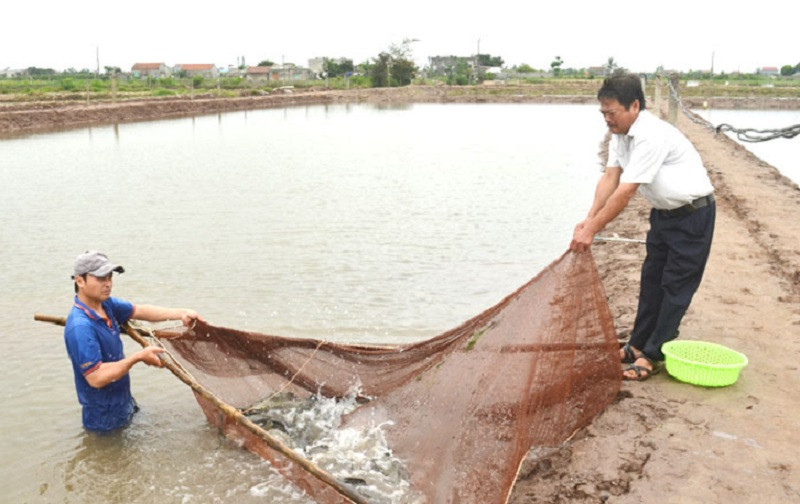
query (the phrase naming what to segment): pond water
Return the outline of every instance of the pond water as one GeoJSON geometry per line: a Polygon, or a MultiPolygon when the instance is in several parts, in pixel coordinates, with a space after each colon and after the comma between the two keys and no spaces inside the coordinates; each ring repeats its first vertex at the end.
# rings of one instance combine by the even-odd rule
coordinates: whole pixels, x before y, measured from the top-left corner
{"type": "MultiPolygon", "coordinates": [[[[599,172],[598,149],[606,129],[594,105],[425,105],[382,108],[364,105],[316,106],[232,113],[184,119],[99,127],[0,141],[0,335],[7,353],[1,372],[3,414],[0,423],[0,487],[6,502],[298,502],[303,498],[259,458],[226,441],[208,426],[190,391],[165,370],[136,366],[132,372],[133,392],[143,409],[119,436],[100,437],[84,433],[61,328],[33,321],[33,313],[66,316],[73,300],[71,272],[75,256],[87,249],[101,249],[127,270],[115,278],[114,294],[135,302],[195,308],[213,324],[276,334],[352,341],[403,342],[433,337],[495,304],[566,250],[574,226],[587,211],[599,172]]],[[[128,353],[137,347],[125,340],[128,353]]]]}
{"type": "MultiPolygon", "coordinates": [[[[722,124],[727,124],[737,129],[750,129],[771,130],[785,128],[800,124],[800,110],[751,110],[709,109],[695,111],[699,116],[708,121],[716,127],[722,124]]],[[[789,139],[779,138],[763,142],[746,142],[738,140],[735,133],[725,132],[728,136],[742,145],[759,158],[775,167],[784,175],[796,183],[800,184],[800,136],[789,139]]]]}

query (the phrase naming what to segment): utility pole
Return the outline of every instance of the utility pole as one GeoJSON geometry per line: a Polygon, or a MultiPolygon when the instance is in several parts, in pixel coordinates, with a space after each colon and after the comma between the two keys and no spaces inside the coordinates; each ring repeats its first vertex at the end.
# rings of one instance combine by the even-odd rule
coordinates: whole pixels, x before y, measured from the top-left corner
{"type": "Polygon", "coordinates": [[[477,84],[478,82],[478,76],[479,72],[478,72],[480,57],[479,59],[480,51],[480,39],[478,39],[477,42],[477,50],[474,65],[474,79],[475,77],[474,83],[477,84]]]}
{"type": "Polygon", "coordinates": [[[714,59],[715,53],[716,52],[712,51],[711,64],[710,76],[713,80],[714,68],[714,59]]]}
{"type": "Polygon", "coordinates": [[[96,49],[96,78],[99,78],[99,70],[100,66],[99,59],[99,46],[97,46],[96,49]]]}

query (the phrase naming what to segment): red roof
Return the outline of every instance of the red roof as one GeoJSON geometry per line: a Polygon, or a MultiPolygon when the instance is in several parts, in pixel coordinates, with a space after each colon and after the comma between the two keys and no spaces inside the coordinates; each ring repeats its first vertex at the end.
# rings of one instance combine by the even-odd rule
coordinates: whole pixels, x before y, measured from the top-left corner
{"type": "Polygon", "coordinates": [[[249,74],[269,74],[271,70],[271,67],[265,66],[252,66],[247,68],[246,73],[249,74]]]}
{"type": "Polygon", "coordinates": [[[210,70],[214,68],[214,64],[181,64],[177,66],[182,70],[210,70]]]}
{"type": "Polygon", "coordinates": [[[162,63],[137,63],[133,65],[132,70],[157,70],[164,64],[162,63]]]}

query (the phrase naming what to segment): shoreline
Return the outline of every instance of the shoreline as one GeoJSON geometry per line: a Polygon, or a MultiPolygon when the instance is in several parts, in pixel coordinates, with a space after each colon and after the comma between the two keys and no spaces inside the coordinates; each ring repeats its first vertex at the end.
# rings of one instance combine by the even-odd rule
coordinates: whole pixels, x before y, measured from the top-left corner
{"type": "MultiPolygon", "coordinates": [[[[544,86],[523,86],[497,85],[476,87],[440,86],[409,86],[401,88],[379,88],[344,90],[323,90],[315,89],[276,93],[267,95],[230,98],[222,98],[211,95],[197,95],[193,97],[145,98],[88,101],[75,99],[0,102],[0,139],[36,133],[59,131],[91,126],[178,118],[237,111],[316,105],[368,103],[377,104],[450,103],[493,103],[592,104],[596,102],[595,94],[547,94],[554,90],[544,86]]],[[[800,109],[800,98],[772,97],[685,97],[684,104],[689,108],[707,105],[713,108],[752,109],[800,109]]]]}
{"type": "MultiPolygon", "coordinates": [[[[762,161],[734,141],[681,115],[677,125],[697,148],[712,179],[717,199],[717,223],[709,262],[700,287],[681,325],[680,339],[717,342],[746,354],[750,362],[734,385],[721,388],[703,388],[679,382],[663,372],[642,383],[624,382],[616,401],[583,430],[561,446],[547,451],[532,451],[524,465],[509,503],[552,502],[589,503],[693,502],[716,503],[739,502],[787,502],[800,500],[800,470],[795,447],[800,445],[800,431],[795,411],[800,387],[800,340],[796,339],[800,325],[800,228],[796,216],[800,208],[800,188],[775,168],[762,161]]],[[[628,338],[635,317],[641,264],[645,254],[643,245],[605,242],[591,246],[621,341],[628,338]]],[[[638,194],[604,233],[644,239],[648,226],[649,205],[638,194]]]]}

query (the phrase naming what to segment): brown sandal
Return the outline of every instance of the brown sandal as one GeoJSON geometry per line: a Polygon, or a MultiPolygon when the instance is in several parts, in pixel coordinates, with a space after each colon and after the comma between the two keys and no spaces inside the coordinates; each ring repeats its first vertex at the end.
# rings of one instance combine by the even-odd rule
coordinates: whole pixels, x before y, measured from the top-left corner
{"type": "Polygon", "coordinates": [[[626,364],[631,364],[635,362],[638,358],[632,346],[631,347],[629,342],[622,347],[624,356],[621,360],[621,363],[626,364]]]}
{"type": "Polygon", "coordinates": [[[657,374],[662,370],[664,366],[663,362],[654,361],[643,355],[639,358],[644,358],[652,367],[652,369],[640,365],[632,364],[628,366],[623,370],[623,380],[634,381],[644,381],[657,374]],[[634,371],[636,375],[635,377],[629,377],[624,374],[627,371],[634,371]]]}

